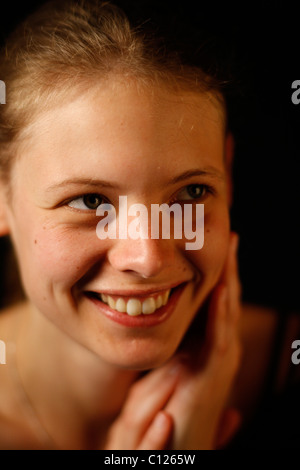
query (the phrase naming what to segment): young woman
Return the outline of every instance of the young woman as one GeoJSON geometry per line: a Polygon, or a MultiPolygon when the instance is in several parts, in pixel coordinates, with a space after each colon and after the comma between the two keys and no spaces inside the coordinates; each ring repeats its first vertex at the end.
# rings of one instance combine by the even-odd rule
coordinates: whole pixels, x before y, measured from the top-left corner
{"type": "MultiPolygon", "coordinates": [[[[212,449],[224,446],[232,439],[243,419],[246,423],[257,405],[268,366],[277,317],[270,312],[240,304],[240,285],[237,266],[238,235],[231,232],[229,213],[231,203],[233,140],[227,125],[226,105],[221,84],[197,64],[187,63],[179,52],[148,30],[148,25],[134,29],[120,9],[108,3],[95,1],[71,2],[50,2],[29,18],[9,39],[1,58],[0,76],[7,86],[6,105],[1,106],[0,127],[1,201],[0,210],[0,231],[2,236],[9,234],[15,251],[26,299],[4,310],[0,316],[0,338],[6,345],[6,365],[0,366],[0,447],[6,449],[212,449]],[[152,237],[150,231],[131,238],[128,232],[100,240],[96,229],[101,218],[97,209],[105,202],[115,209],[117,229],[121,224],[120,196],[126,196],[127,205],[139,204],[148,210],[149,218],[153,204],[190,206],[188,222],[197,227],[196,206],[204,203],[204,246],[197,250],[188,250],[186,236],[152,237]]],[[[129,212],[126,217],[127,229],[134,218],[129,212]]]]}

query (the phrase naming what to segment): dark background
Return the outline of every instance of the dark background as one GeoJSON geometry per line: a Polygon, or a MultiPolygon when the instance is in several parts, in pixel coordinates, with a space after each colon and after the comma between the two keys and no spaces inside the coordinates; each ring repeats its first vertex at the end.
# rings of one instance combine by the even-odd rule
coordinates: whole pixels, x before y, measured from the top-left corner
{"type": "MultiPolygon", "coordinates": [[[[240,2],[237,6],[234,2],[171,1],[116,0],[117,4],[130,12],[134,6],[132,17],[145,19],[155,16],[162,25],[172,25],[172,17],[186,27],[186,32],[201,31],[216,40],[216,63],[223,67],[230,63],[230,70],[238,86],[238,94],[233,96],[230,102],[231,122],[236,142],[234,173],[235,189],[234,194],[235,200],[232,210],[232,226],[240,235],[240,268],[244,299],[273,307],[300,310],[298,291],[300,258],[299,239],[299,184],[300,128],[300,107],[291,103],[291,83],[300,78],[300,43],[299,39],[300,9],[295,2],[240,2]]],[[[22,18],[43,2],[30,0],[25,3],[0,1],[0,40],[3,44],[5,37],[22,18]]],[[[8,241],[0,238],[1,273],[0,286],[0,300],[8,288],[7,277],[3,275],[8,241]]]]}

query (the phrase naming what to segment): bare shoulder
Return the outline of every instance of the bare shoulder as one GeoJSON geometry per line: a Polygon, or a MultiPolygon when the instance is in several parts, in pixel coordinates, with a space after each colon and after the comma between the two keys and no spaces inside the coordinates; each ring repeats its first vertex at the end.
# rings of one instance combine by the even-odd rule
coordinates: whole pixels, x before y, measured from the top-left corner
{"type": "Polygon", "coordinates": [[[0,375],[0,449],[10,449],[10,443],[13,442],[12,436],[15,434],[15,428],[11,413],[12,404],[11,400],[12,392],[11,388],[10,369],[8,354],[10,338],[10,332],[13,326],[13,319],[15,318],[16,312],[15,306],[5,309],[0,312],[0,344],[1,348],[0,375]]]}
{"type": "Polygon", "coordinates": [[[14,319],[15,319],[17,315],[19,315],[23,307],[23,304],[15,304],[13,305],[5,308],[0,311],[0,339],[3,341],[8,340],[9,336],[12,331],[14,319]]]}
{"type": "Polygon", "coordinates": [[[4,343],[8,342],[15,341],[16,337],[17,327],[19,320],[24,314],[28,309],[28,305],[29,305],[27,301],[23,301],[15,303],[10,306],[0,310],[0,338],[4,343]]]}
{"type": "Polygon", "coordinates": [[[2,352],[0,367],[0,450],[4,450],[28,448],[32,442],[32,438],[23,424],[22,415],[22,410],[20,409],[15,388],[13,384],[10,359],[10,347],[14,328],[16,324],[17,317],[22,313],[25,305],[17,304],[0,312],[0,337],[2,352]]]}
{"type": "Polygon", "coordinates": [[[272,343],[278,322],[279,316],[277,311],[271,308],[250,304],[243,304],[241,314],[240,333],[245,355],[251,352],[251,356],[257,352],[257,354],[263,351],[265,352],[270,349],[271,343],[272,343]]]}
{"type": "MultiPolygon", "coordinates": [[[[240,334],[242,346],[242,358],[240,370],[237,379],[234,400],[238,407],[244,411],[246,416],[252,414],[259,400],[264,389],[265,383],[273,359],[273,347],[279,325],[280,315],[276,309],[249,304],[243,304],[241,317],[240,334]]],[[[279,360],[277,366],[277,382],[278,392],[284,386],[291,362],[291,345],[295,336],[300,329],[300,316],[296,313],[290,314],[287,322],[286,329],[282,334],[282,341],[279,360]]]]}

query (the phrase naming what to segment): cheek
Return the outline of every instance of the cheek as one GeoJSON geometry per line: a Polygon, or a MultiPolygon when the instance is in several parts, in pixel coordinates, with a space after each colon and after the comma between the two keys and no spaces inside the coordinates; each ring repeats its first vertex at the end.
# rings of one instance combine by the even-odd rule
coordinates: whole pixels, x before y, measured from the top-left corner
{"type": "Polygon", "coordinates": [[[34,260],[35,258],[37,266],[47,276],[51,276],[54,282],[64,284],[72,285],[85,275],[89,269],[102,259],[107,250],[105,242],[99,240],[96,235],[95,231],[83,231],[71,229],[58,229],[45,233],[37,233],[33,241],[34,260]]]}
{"type": "Polygon", "coordinates": [[[25,289],[29,295],[38,285],[41,291],[50,290],[53,285],[63,288],[69,288],[85,275],[91,267],[101,259],[106,251],[106,243],[98,239],[95,230],[84,230],[74,227],[66,227],[59,225],[55,226],[46,223],[35,225],[34,224],[18,227],[17,233],[22,235],[15,239],[15,244],[22,278],[25,289]]]}
{"type": "Polygon", "coordinates": [[[208,288],[212,288],[217,283],[222,271],[226,258],[228,249],[230,232],[230,222],[228,208],[225,206],[219,208],[219,213],[214,212],[205,216],[204,233],[204,245],[202,249],[193,253],[187,251],[187,256],[201,274],[201,284],[206,283],[208,288]]]}

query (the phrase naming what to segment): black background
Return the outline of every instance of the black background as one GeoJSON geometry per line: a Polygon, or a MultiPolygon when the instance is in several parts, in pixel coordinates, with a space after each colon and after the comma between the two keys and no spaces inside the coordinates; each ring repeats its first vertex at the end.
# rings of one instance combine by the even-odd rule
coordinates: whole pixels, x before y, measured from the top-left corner
{"type": "MultiPolygon", "coordinates": [[[[129,10],[134,6],[136,15],[145,18],[153,11],[165,21],[172,15],[193,26],[216,36],[225,62],[231,53],[235,59],[234,71],[241,85],[241,93],[234,103],[232,123],[236,142],[234,173],[235,186],[232,213],[232,226],[240,235],[240,273],[242,281],[244,299],[278,308],[299,309],[299,267],[300,263],[299,234],[299,207],[300,107],[292,104],[291,98],[292,92],[291,85],[294,80],[300,79],[300,9],[295,2],[276,2],[266,1],[246,3],[187,1],[182,2],[159,1],[140,1],[120,0],[115,2],[129,10]]],[[[43,1],[11,2],[0,0],[0,39],[3,44],[5,36],[23,18],[43,1]]],[[[0,240],[2,277],[4,269],[5,242],[0,240]]]]}

